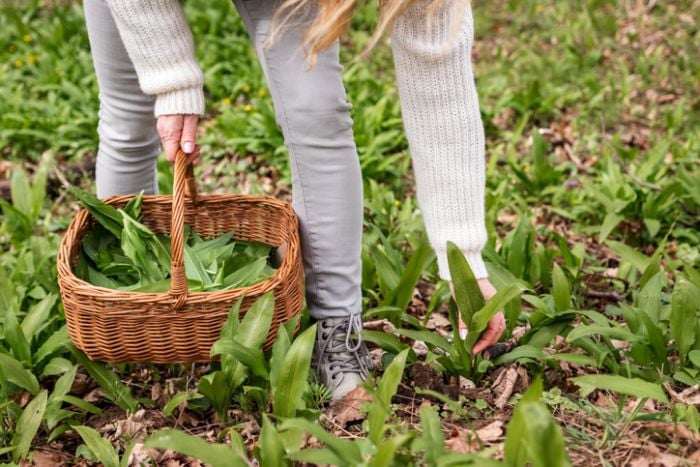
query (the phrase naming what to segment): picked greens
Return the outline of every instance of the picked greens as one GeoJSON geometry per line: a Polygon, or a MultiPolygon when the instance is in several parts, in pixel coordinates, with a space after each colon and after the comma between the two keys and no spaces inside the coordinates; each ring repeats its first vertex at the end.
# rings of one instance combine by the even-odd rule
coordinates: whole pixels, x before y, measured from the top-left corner
{"type": "MultiPolygon", "coordinates": [[[[96,225],[84,236],[75,273],[79,278],[97,286],[126,291],[156,293],[170,291],[170,237],[164,234],[156,233],[139,221],[141,215],[142,195],[135,196],[123,209],[118,209],[101,201],[93,195],[77,189],[71,189],[81,204],[96,220],[96,225]]],[[[184,254],[186,275],[189,291],[219,291],[249,286],[270,278],[275,271],[274,260],[276,251],[274,247],[262,243],[233,240],[233,232],[228,232],[213,238],[202,238],[185,224],[185,239],[184,254]]]]}

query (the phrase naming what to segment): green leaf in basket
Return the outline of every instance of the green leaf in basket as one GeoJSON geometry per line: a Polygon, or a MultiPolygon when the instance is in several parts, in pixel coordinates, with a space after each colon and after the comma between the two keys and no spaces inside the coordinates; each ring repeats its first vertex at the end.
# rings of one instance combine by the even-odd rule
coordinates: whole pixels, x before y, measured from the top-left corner
{"type": "Polygon", "coordinates": [[[228,276],[224,278],[222,290],[225,290],[248,286],[259,282],[265,278],[264,273],[268,258],[262,257],[242,267],[228,276]]]}
{"type": "MultiPolygon", "coordinates": [[[[123,226],[121,238],[121,244],[124,252],[139,270],[142,279],[148,282],[156,282],[162,280],[164,276],[162,271],[158,266],[149,256],[147,247],[142,234],[144,234],[143,226],[138,223],[126,215],[122,215],[123,222],[123,226]]],[[[151,231],[147,231],[146,235],[151,231]]]]}
{"type": "Polygon", "coordinates": [[[143,190],[138,195],[134,197],[127,203],[123,209],[125,213],[137,221],[140,218],[143,199],[143,190]]]}
{"type": "Polygon", "coordinates": [[[212,239],[200,241],[194,244],[190,243],[192,252],[198,257],[203,264],[207,266],[213,261],[218,258],[226,258],[231,256],[235,247],[235,243],[230,243],[233,235],[233,230],[212,239]]]}
{"type": "Polygon", "coordinates": [[[93,217],[101,225],[118,238],[120,238],[123,224],[122,217],[114,207],[101,201],[95,196],[72,186],[67,189],[78,198],[80,203],[93,217]]]}
{"type": "Polygon", "coordinates": [[[204,286],[213,284],[211,278],[207,272],[199,257],[194,253],[189,245],[185,244],[184,247],[184,255],[185,269],[187,278],[201,282],[204,286]]]}
{"type": "Polygon", "coordinates": [[[113,280],[93,268],[88,266],[87,271],[87,281],[92,284],[98,286],[112,289],[116,289],[120,286],[113,280]]]}

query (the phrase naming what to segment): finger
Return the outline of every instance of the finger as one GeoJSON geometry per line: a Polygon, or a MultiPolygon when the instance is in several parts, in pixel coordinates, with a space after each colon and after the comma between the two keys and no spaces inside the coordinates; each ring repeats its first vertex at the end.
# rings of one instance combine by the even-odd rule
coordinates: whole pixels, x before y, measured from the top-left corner
{"type": "Polygon", "coordinates": [[[487,328],[474,346],[473,351],[476,354],[488,347],[497,343],[502,335],[506,328],[505,317],[503,313],[499,311],[497,314],[492,317],[488,324],[487,328]]]}
{"type": "Polygon", "coordinates": [[[157,130],[161,139],[162,146],[168,160],[173,164],[177,152],[180,147],[180,141],[182,133],[183,119],[183,115],[163,115],[158,117],[157,126],[157,130]]]}
{"type": "Polygon", "coordinates": [[[201,146],[196,144],[193,151],[188,157],[186,162],[191,163],[195,165],[199,163],[201,158],[201,146]]]}
{"type": "Polygon", "coordinates": [[[180,147],[179,143],[176,141],[166,140],[162,140],[163,149],[169,162],[174,163],[177,152],[180,147]]]}
{"type": "Polygon", "coordinates": [[[198,115],[185,115],[184,118],[182,133],[180,143],[182,150],[187,154],[191,154],[195,151],[196,133],[198,119],[198,115]]]}
{"type": "Polygon", "coordinates": [[[502,333],[502,331],[496,325],[492,325],[493,321],[491,321],[488,327],[475,345],[473,349],[473,353],[476,354],[480,352],[487,347],[488,347],[497,343],[502,333]]]}

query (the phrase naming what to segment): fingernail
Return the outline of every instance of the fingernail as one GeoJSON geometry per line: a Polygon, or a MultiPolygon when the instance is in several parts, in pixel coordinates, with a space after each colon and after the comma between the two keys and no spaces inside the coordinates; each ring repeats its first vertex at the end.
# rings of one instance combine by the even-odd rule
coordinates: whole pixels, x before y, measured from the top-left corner
{"type": "Polygon", "coordinates": [[[459,332],[460,337],[462,340],[466,339],[468,332],[466,329],[461,329],[459,332]]]}
{"type": "Polygon", "coordinates": [[[192,143],[188,141],[183,144],[183,151],[188,154],[192,152],[193,150],[193,145],[192,143]]]}

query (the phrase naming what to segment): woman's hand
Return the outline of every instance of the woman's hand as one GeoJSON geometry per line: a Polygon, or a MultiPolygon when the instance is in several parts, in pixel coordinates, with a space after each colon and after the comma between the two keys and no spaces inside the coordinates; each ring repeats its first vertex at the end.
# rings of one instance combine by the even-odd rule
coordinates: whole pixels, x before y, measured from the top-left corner
{"type": "MultiPolygon", "coordinates": [[[[497,343],[506,328],[505,318],[503,312],[499,311],[489,322],[487,327],[483,332],[473,348],[473,353],[477,354],[487,348],[497,343]]],[[[485,300],[489,300],[497,291],[487,278],[482,278],[477,280],[480,289],[485,300]]],[[[459,324],[460,335],[462,338],[466,337],[467,329],[460,316],[459,319],[459,324]]]]}
{"type": "Polygon", "coordinates": [[[198,115],[189,115],[162,115],[158,117],[157,124],[157,130],[160,136],[163,148],[169,161],[173,164],[177,152],[180,148],[185,153],[189,155],[188,162],[199,163],[200,146],[196,144],[196,132],[198,120],[198,115]]]}

